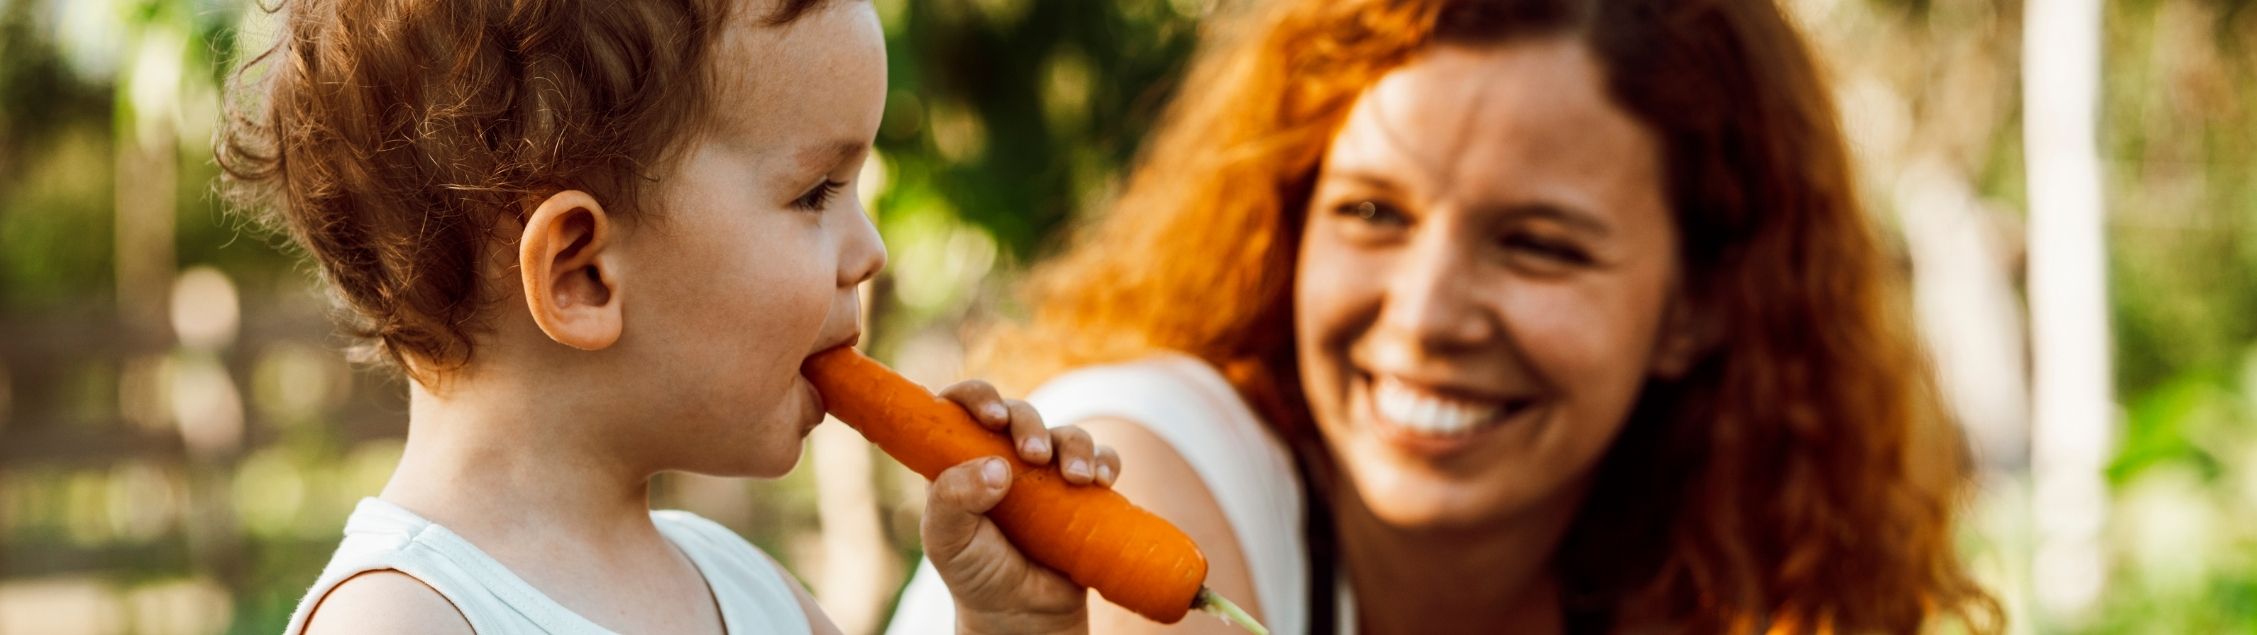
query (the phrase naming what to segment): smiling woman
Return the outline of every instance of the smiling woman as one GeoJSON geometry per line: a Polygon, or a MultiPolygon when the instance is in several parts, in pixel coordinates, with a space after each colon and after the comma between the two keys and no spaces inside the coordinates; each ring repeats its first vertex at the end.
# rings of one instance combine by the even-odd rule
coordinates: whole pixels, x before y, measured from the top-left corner
{"type": "MultiPolygon", "coordinates": [[[[1205,54],[1122,199],[1037,276],[1031,321],[1000,330],[985,353],[989,367],[1024,384],[1048,383],[1030,399],[1061,424],[1078,419],[1119,448],[1128,467],[1117,487],[1183,526],[1209,552],[1218,591],[1260,598],[1254,613],[1284,632],[1912,632],[1940,620],[1998,629],[1998,605],[1971,582],[1951,549],[1953,518],[1965,483],[1965,451],[1935,404],[1930,376],[1903,317],[1901,287],[1855,197],[1834,108],[1804,43],[1773,3],[1720,0],[1313,0],[1281,3],[1248,19],[1205,54]]],[[[1152,625],[1107,619],[1096,602],[1098,632],[1140,632],[1152,625]]]]}
{"type": "Polygon", "coordinates": [[[1610,104],[1588,49],[1563,37],[1497,46],[1445,45],[1380,81],[1359,100],[1329,148],[1313,190],[1298,265],[1295,300],[1302,385],[1315,421],[1372,513],[1396,526],[1480,526],[1549,506],[1552,526],[1527,528],[1540,536],[1559,532],[1582,500],[1590,467],[1617,435],[1637,392],[1648,376],[1681,377],[1695,340],[1676,283],[1675,235],[1663,196],[1653,141],[1637,122],[1610,104]]]}

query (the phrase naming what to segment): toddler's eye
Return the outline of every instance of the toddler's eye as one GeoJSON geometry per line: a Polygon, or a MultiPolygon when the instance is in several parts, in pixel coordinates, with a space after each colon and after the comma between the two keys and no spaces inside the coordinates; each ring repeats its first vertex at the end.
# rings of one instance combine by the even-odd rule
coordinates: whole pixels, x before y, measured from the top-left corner
{"type": "Polygon", "coordinates": [[[815,187],[803,194],[792,202],[792,206],[799,209],[809,211],[822,211],[832,197],[844,186],[846,182],[827,179],[815,187]]]}

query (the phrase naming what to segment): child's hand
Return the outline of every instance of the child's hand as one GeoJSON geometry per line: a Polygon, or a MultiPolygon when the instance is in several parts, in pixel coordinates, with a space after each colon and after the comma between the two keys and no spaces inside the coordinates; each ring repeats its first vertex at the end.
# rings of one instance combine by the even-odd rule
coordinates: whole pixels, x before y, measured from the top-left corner
{"type": "MultiPolygon", "coordinates": [[[[1008,464],[997,457],[971,460],[942,472],[931,485],[921,532],[927,553],[957,602],[958,630],[965,633],[1087,632],[1086,590],[1055,571],[1026,559],[983,514],[1003,499],[1011,482],[1008,464]]],[[[980,424],[994,430],[1008,430],[1021,460],[1038,466],[1059,460],[1063,477],[1071,484],[1110,486],[1119,475],[1120,461],[1113,449],[1096,446],[1087,432],[1072,426],[1049,430],[1034,409],[1023,401],[1002,399],[992,386],[978,380],[951,385],[939,394],[965,407],[980,424]]]]}

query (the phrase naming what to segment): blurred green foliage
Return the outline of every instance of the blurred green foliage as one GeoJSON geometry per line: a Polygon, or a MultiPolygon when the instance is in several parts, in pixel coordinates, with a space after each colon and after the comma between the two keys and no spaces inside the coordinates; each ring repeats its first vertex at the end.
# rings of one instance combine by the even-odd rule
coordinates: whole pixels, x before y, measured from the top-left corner
{"type": "Polygon", "coordinates": [[[2250,632],[2257,629],[2257,318],[2257,153],[2257,48],[2257,13],[2246,0],[2196,2],[2145,0],[2106,4],[2102,148],[2108,171],[2109,269],[2118,398],[2123,414],[2115,459],[2106,474],[2117,498],[2110,534],[2116,575],[2093,630],[2109,632],[2250,632]]]}

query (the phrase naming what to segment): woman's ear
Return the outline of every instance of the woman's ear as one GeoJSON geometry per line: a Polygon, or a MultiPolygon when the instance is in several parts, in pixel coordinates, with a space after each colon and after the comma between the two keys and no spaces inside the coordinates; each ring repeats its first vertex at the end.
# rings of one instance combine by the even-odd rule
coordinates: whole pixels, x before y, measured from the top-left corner
{"type": "Polygon", "coordinates": [[[621,290],[617,274],[616,254],[610,252],[612,236],[606,212],[594,198],[583,191],[567,190],[546,198],[526,220],[518,254],[525,297],[530,314],[542,332],[556,342],[584,350],[598,350],[612,345],[622,334],[621,290]]]}
{"type": "Polygon", "coordinates": [[[1703,310],[1703,306],[1685,293],[1680,291],[1673,294],[1667,307],[1652,357],[1650,371],[1656,377],[1673,380],[1683,377],[1701,357],[1714,348],[1721,338],[1721,329],[1712,311],[1703,310]]]}

